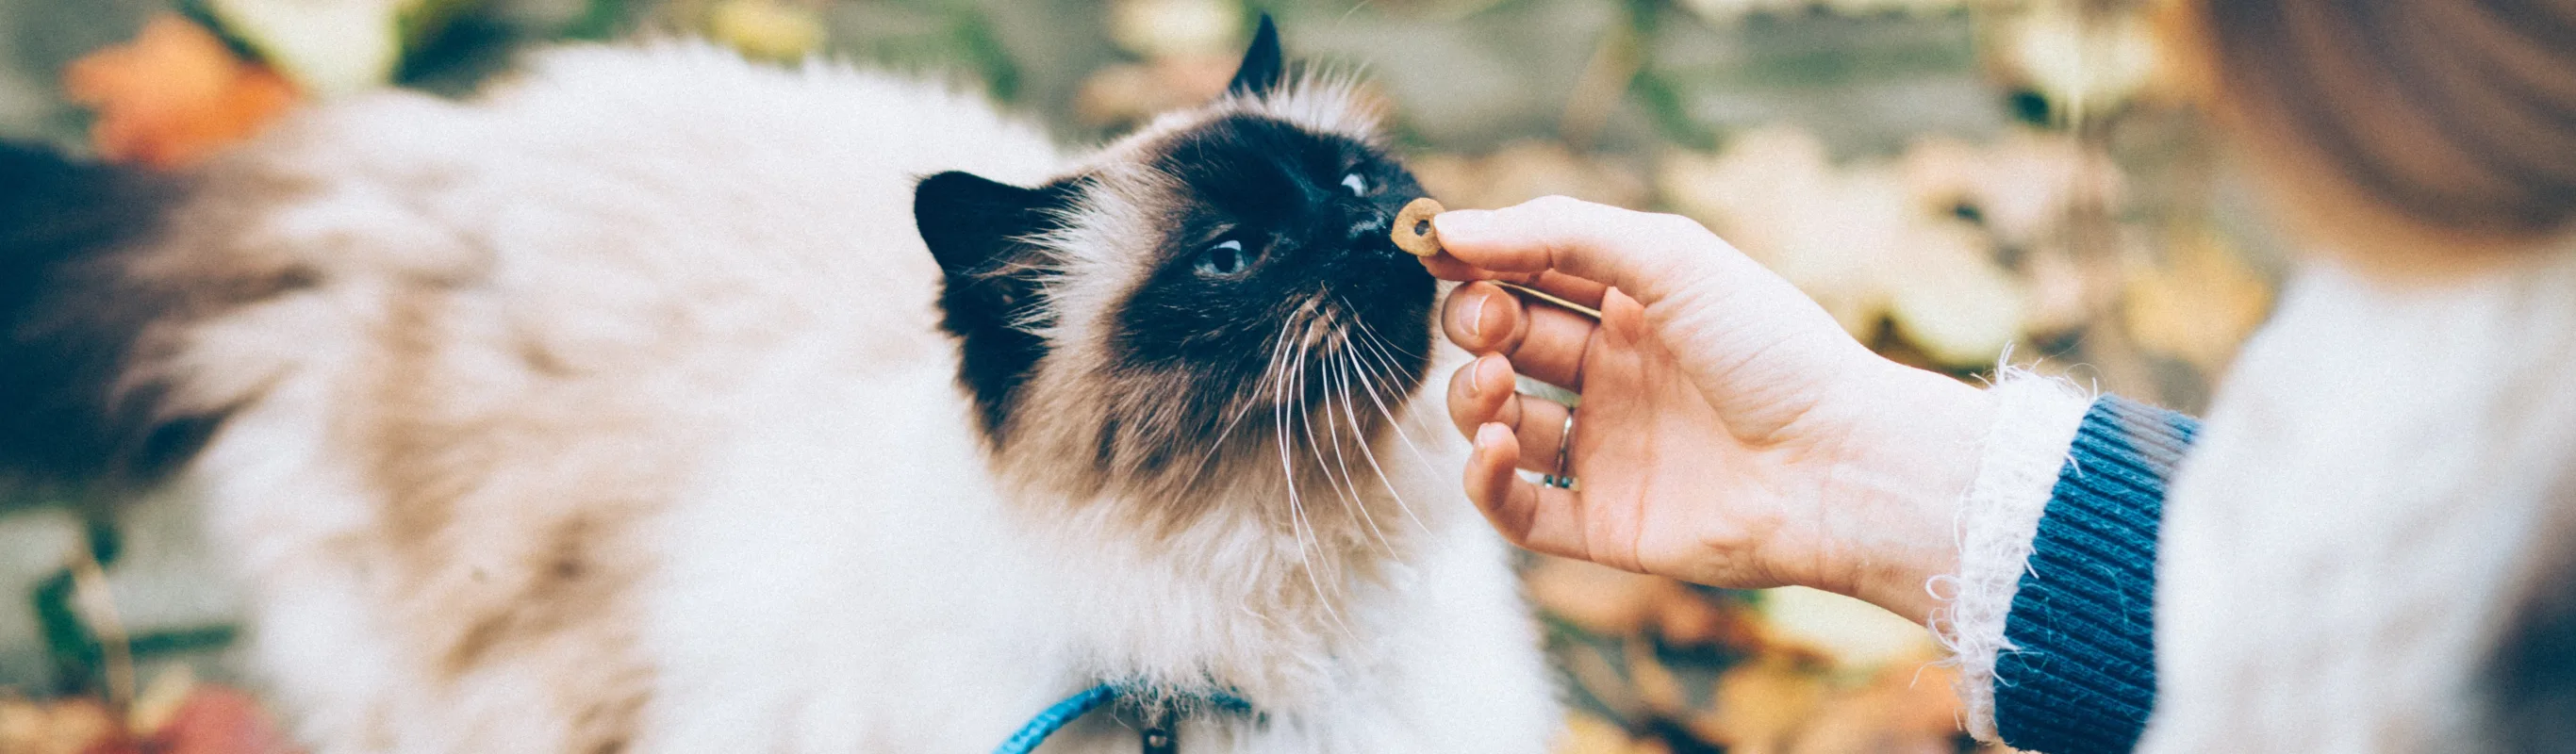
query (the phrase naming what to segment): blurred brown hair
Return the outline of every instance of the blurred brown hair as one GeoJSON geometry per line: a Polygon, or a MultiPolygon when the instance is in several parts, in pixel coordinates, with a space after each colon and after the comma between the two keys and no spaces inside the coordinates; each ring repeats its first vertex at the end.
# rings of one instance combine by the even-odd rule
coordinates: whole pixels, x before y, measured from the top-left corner
{"type": "Polygon", "coordinates": [[[2393,228],[2414,241],[2449,242],[2463,247],[2526,244],[2567,231],[2576,215],[2576,0],[2194,0],[2186,23],[2201,46],[2204,82],[2217,97],[2218,108],[2277,170],[2272,177],[2330,233],[2345,240],[2393,228]]]}

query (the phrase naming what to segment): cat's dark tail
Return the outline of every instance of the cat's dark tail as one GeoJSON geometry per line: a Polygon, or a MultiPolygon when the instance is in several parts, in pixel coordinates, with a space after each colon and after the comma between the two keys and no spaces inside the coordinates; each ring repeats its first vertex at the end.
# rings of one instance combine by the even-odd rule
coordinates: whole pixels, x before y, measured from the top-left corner
{"type": "Polygon", "coordinates": [[[163,386],[129,378],[145,336],[173,308],[175,297],[153,289],[129,273],[147,243],[163,231],[163,219],[182,192],[177,181],[145,171],[73,160],[49,149],[0,143],[0,496],[70,488],[131,487],[154,482],[192,454],[213,427],[213,417],[168,416],[160,407],[163,386]]]}

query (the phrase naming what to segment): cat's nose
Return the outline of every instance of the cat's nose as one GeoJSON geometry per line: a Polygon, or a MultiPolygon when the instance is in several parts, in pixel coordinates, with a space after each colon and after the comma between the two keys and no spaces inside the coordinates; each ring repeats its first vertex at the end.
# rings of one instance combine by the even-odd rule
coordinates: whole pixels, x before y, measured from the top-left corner
{"type": "Polygon", "coordinates": [[[1374,253],[1381,252],[1403,254],[1394,244],[1392,234],[1392,216],[1373,207],[1355,214],[1347,230],[1346,245],[1353,253],[1374,253]]]}
{"type": "Polygon", "coordinates": [[[1355,240],[1365,239],[1371,236],[1387,236],[1391,238],[1391,229],[1390,220],[1383,216],[1374,216],[1358,220],[1351,225],[1348,232],[1350,239],[1355,240]]]}

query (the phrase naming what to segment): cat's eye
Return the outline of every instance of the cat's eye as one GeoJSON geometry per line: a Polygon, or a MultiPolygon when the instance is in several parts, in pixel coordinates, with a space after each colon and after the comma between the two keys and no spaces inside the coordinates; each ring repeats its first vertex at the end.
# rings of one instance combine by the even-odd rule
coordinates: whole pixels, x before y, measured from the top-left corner
{"type": "Polygon", "coordinates": [[[1368,183],[1364,177],[1356,173],[1345,174],[1340,184],[1352,192],[1353,196],[1365,197],[1368,193],[1368,183]]]}
{"type": "Polygon", "coordinates": [[[1220,278],[1230,278],[1240,276],[1250,267],[1250,260],[1240,241],[1226,240],[1213,245],[1202,251],[1194,263],[1194,271],[1203,277],[1220,278]]]}

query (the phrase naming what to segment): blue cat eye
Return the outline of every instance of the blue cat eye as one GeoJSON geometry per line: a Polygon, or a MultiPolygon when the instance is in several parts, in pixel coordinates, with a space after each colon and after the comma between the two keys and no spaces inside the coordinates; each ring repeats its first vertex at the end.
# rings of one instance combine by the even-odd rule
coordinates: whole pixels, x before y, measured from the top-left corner
{"type": "Polygon", "coordinates": [[[1356,173],[1345,174],[1340,184],[1349,189],[1354,196],[1365,197],[1368,192],[1368,186],[1366,180],[1360,175],[1356,173]]]}
{"type": "Polygon", "coordinates": [[[1201,276],[1215,278],[1232,278],[1240,275],[1248,269],[1250,261],[1241,243],[1234,240],[1224,240],[1202,251],[1194,263],[1194,271],[1201,276]]]}

